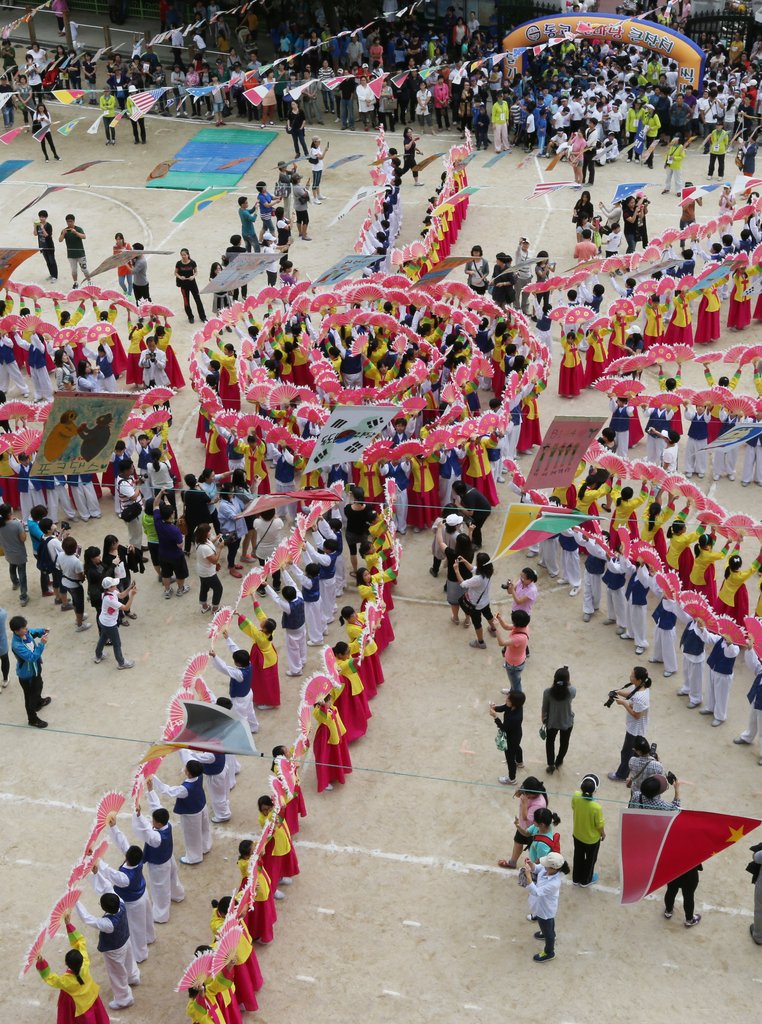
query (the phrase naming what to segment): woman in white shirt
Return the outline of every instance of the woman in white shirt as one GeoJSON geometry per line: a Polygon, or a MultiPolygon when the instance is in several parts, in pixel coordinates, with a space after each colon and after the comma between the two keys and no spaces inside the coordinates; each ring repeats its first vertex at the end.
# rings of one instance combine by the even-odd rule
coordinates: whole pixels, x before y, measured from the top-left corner
{"type": "Polygon", "coordinates": [[[636,736],[646,736],[648,728],[648,716],[650,705],[650,689],[652,682],[645,667],[637,665],[631,672],[628,686],[615,691],[614,701],[626,710],[625,737],[620,756],[620,764],[617,770],[608,774],[609,780],[624,782],[629,774],[629,760],[635,754],[634,743],[636,736]]]}
{"type": "Polygon", "coordinates": [[[367,82],[367,78],[362,76],[356,90],[356,95],[358,103],[358,110],[366,132],[370,130],[372,120],[376,104],[376,97],[367,82]]]}
{"type": "Polygon", "coordinates": [[[151,460],[145,469],[145,475],[152,489],[154,498],[160,491],[164,490],[169,503],[176,509],[176,501],[174,491],[174,481],[169,462],[163,458],[158,450],[153,450],[151,460]]]}
{"type": "Polygon", "coordinates": [[[541,963],[554,958],[555,932],[555,918],[558,908],[562,878],[562,874],[569,874],[569,868],[562,854],[552,851],[540,859],[536,875],[533,880],[531,864],[528,859],[521,869],[527,890],[531,920],[536,921],[539,931],[535,933],[535,939],[544,939],[544,950],[534,955],[533,960],[541,963]]]}
{"type": "Polygon", "coordinates": [[[417,123],[424,132],[426,127],[432,128],[432,115],[430,111],[431,95],[423,80],[416,95],[416,111],[417,123]]]}
{"type": "Polygon", "coordinates": [[[112,577],[104,577],[102,582],[103,594],[98,620],[100,634],[95,653],[94,662],[98,664],[103,661],[105,645],[107,641],[111,642],[118,669],[127,670],[134,667],[134,661],[126,660],[123,656],[118,622],[120,611],[129,612],[137,590],[136,584],[132,583],[128,589],[118,592],[118,580],[112,577]]]}
{"type": "Polygon", "coordinates": [[[321,147],[321,142],[318,136],[311,139],[309,154],[309,160],[312,170],[312,184],[313,202],[320,205],[325,197],[321,193],[320,187],[324,165],[324,158],[329,148],[330,143],[326,144],[325,151],[321,147]]]}
{"type": "Polygon", "coordinates": [[[210,612],[214,615],[219,608],[222,599],[223,587],[218,575],[219,563],[221,552],[225,545],[225,539],[221,534],[216,537],[214,541],[210,540],[211,524],[207,523],[198,526],[193,537],[197,545],[196,554],[196,567],[200,583],[199,601],[202,614],[210,612]],[[212,597],[211,604],[207,601],[210,590],[212,597]]]}
{"type": "Polygon", "coordinates": [[[485,552],[479,552],[473,565],[460,555],[453,565],[454,573],[464,592],[460,605],[466,615],[470,618],[475,630],[476,638],[469,643],[472,648],[486,649],[482,625],[482,618],[486,618],[489,625],[490,633],[495,634],[496,627],[490,604],[491,579],[495,568],[485,552]],[[470,578],[464,580],[461,574],[462,565],[474,573],[470,578]]]}

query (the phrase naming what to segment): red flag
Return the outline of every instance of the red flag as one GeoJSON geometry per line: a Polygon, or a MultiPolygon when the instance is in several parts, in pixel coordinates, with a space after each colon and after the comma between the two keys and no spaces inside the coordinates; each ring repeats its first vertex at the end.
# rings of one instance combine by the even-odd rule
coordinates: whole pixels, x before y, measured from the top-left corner
{"type": "Polygon", "coordinates": [[[387,73],[385,73],[368,83],[368,86],[378,100],[379,99],[383,88],[384,82],[387,76],[387,73]]]}
{"type": "Polygon", "coordinates": [[[727,814],[704,811],[682,810],[675,812],[634,808],[622,811],[620,843],[622,885],[621,904],[634,903],[735,843],[761,824],[762,820],[727,814]]]}

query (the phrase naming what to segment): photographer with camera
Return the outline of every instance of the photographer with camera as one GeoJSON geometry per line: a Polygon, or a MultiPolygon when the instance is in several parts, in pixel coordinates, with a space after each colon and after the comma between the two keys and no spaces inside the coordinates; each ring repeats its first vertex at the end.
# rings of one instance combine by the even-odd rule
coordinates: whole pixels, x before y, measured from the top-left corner
{"type": "Polygon", "coordinates": [[[610,781],[625,782],[628,774],[629,760],[633,753],[636,738],[646,734],[648,726],[648,715],[650,704],[650,689],[652,682],[645,667],[636,665],[631,672],[628,687],[610,691],[604,706],[609,707],[616,703],[624,708],[626,713],[625,736],[620,755],[620,764],[615,771],[608,773],[610,781]]]}
{"type": "Polygon", "coordinates": [[[639,808],[675,811],[680,809],[680,782],[670,771],[667,776],[661,775],[653,775],[642,782],[638,801],[630,805],[639,808]],[[671,783],[674,788],[674,799],[670,802],[661,799],[661,795],[666,791],[671,783]]]}
{"type": "Polygon", "coordinates": [[[645,736],[637,736],[633,745],[634,753],[629,762],[629,771],[626,783],[631,790],[630,805],[638,803],[643,782],[654,775],[666,775],[663,764],[658,760],[656,743],[650,744],[645,736]]]}

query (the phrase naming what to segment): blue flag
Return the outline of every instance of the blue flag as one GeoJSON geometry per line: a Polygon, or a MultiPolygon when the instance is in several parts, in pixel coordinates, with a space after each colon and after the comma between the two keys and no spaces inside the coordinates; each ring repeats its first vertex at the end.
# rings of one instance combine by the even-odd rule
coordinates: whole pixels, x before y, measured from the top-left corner
{"type": "Polygon", "coordinates": [[[613,204],[620,203],[645,188],[648,187],[649,183],[643,182],[633,182],[631,183],[622,183],[617,186],[612,202],[613,204]]]}
{"type": "Polygon", "coordinates": [[[645,147],[646,133],[646,125],[639,121],[634,146],[634,151],[635,155],[640,156],[643,152],[645,147]]]}

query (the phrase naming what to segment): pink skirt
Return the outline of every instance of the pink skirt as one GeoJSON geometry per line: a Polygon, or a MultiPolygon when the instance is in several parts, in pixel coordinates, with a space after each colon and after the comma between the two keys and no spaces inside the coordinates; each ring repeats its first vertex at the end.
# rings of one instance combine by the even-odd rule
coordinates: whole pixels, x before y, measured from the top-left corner
{"type": "Polygon", "coordinates": [[[368,700],[373,699],[377,694],[377,685],[375,675],[371,666],[368,664],[367,659],[363,659],[358,669],[358,673],[364,686],[364,691],[368,700]]]}
{"type": "Polygon", "coordinates": [[[584,386],[584,373],[581,362],[577,362],[573,367],[567,367],[562,363],[560,367],[559,374],[558,393],[560,397],[572,398],[578,396],[584,386]]]}
{"type": "Polygon", "coordinates": [[[344,784],[345,778],[352,770],[351,761],[345,735],[338,744],[334,745],[328,742],[328,728],[321,723],[316,731],[313,743],[313,751],[316,763],[317,789],[318,793],[322,792],[328,784],[339,783],[344,784]]]}
{"type": "Polygon", "coordinates": [[[266,944],[273,940],[273,926],[278,919],[273,896],[274,886],[271,879],[271,891],[267,900],[261,901],[254,901],[252,908],[246,915],[246,924],[253,941],[257,941],[266,944]]]}
{"type": "Polygon", "coordinates": [[[100,996],[97,996],[91,1007],[82,1014],[75,1016],[75,1004],[73,998],[63,990],[59,990],[59,995],[57,1007],[57,1024],[110,1024],[110,1019],[100,996]]]}
{"type": "Polygon", "coordinates": [[[281,702],[278,666],[278,661],[273,665],[267,668],[263,668],[263,654],[255,643],[251,648],[252,680],[251,687],[255,705],[268,705],[272,707],[279,707],[281,702]]]}
{"type": "Polygon", "coordinates": [[[368,665],[373,677],[376,687],[380,687],[384,683],[385,679],[378,650],[374,654],[363,657],[363,664],[368,665]]]}
{"type": "Polygon", "coordinates": [[[727,325],[729,328],[742,329],[746,328],[751,323],[751,301],[748,299],[740,301],[732,297],[730,298],[727,325]]]}
{"type": "Polygon", "coordinates": [[[338,710],[346,729],[345,739],[349,745],[364,736],[367,731],[367,723],[371,715],[365,690],[356,695],[352,695],[350,682],[345,677],[341,677],[345,680],[345,686],[336,702],[336,706],[338,710]]]}

